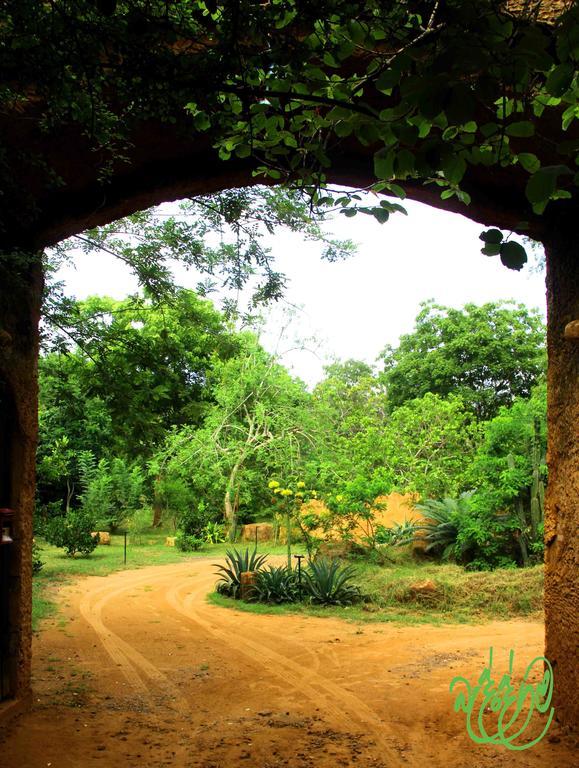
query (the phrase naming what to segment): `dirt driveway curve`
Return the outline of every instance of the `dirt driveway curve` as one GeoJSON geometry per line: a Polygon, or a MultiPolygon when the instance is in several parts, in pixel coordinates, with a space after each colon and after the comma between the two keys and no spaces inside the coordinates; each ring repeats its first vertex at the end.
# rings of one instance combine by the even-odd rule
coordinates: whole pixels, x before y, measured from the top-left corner
{"type": "Polygon", "coordinates": [[[0,765],[22,768],[123,768],[174,766],[178,768],[327,768],[331,766],[455,768],[568,768],[574,765],[570,743],[560,740],[555,726],[541,743],[523,752],[510,752],[499,746],[475,746],[466,735],[463,715],[455,713],[448,687],[453,676],[462,675],[474,681],[486,663],[490,645],[506,667],[509,649],[515,649],[517,674],[542,651],[543,627],[537,622],[513,621],[474,626],[400,626],[382,623],[360,625],[324,618],[254,615],[208,605],[205,598],[215,580],[211,560],[199,560],[184,564],[155,567],[84,579],[59,591],[62,613],[42,631],[35,648],[35,704],[33,712],[10,726],[0,747],[0,765]]]}

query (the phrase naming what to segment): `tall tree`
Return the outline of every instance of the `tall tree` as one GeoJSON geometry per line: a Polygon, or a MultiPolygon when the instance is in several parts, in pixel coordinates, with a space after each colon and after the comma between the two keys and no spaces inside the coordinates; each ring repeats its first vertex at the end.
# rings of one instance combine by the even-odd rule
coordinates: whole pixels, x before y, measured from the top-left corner
{"type": "Polygon", "coordinates": [[[285,477],[296,471],[301,462],[303,446],[309,439],[307,428],[309,396],[302,382],[292,378],[273,356],[267,354],[252,335],[244,336],[242,352],[236,357],[215,366],[214,404],[207,415],[203,428],[198,430],[187,427],[169,437],[165,451],[166,459],[160,463],[167,475],[174,473],[188,479],[202,496],[208,488],[220,490],[224,520],[228,523],[231,537],[235,537],[240,497],[244,502],[252,499],[254,503],[266,494],[266,480],[269,473],[282,473],[285,477]]]}
{"type": "Polygon", "coordinates": [[[390,406],[395,407],[430,392],[444,396],[452,393],[460,396],[480,420],[492,418],[502,405],[510,405],[515,397],[528,397],[533,387],[544,373],[546,366],[545,343],[545,329],[538,311],[527,309],[524,305],[507,302],[488,303],[481,306],[469,304],[460,309],[441,306],[430,301],[424,303],[417,317],[414,331],[401,337],[399,346],[395,349],[387,348],[382,355],[384,366],[383,380],[386,384],[390,406]]]}
{"type": "Polygon", "coordinates": [[[105,406],[110,418],[109,446],[121,454],[130,456],[149,455],[171,426],[187,423],[199,425],[212,398],[208,379],[214,361],[231,357],[239,348],[235,333],[229,330],[222,317],[211,304],[191,291],[179,290],[168,303],[154,304],[149,298],[133,297],[120,301],[104,297],[93,297],[69,306],[67,334],[52,335],[52,347],[61,351],[52,353],[41,362],[42,408],[54,406],[53,397],[60,392],[53,385],[57,374],[62,384],[65,370],[72,388],[80,389],[84,400],[97,401],[105,406]],[[76,340],[72,345],[69,336],[76,340]]]}

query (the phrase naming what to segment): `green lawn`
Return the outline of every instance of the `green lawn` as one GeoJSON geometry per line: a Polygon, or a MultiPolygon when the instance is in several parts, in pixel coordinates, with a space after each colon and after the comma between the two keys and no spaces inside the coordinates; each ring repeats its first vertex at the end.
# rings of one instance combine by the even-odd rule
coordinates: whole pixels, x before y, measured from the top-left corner
{"type": "MultiPolygon", "coordinates": [[[[54,590],[60,584],[80,576],[105,575],[120,570],[133,569],[147,566],[177,563],[201,557],[222,558],[231,544],[206,544],[198,552],[186,553],[165,545],[165,539],[168,534],[156,531],[144,536],[142,545],[131,544],[129,537],[127,549],[127,562],[124,564],[124,536],[111,536],[111,546],[98,546],[89,556],[68,557],[63,551],[37,538],[37,542],[41,548],[40,556],[44,564],[42,570],[33,578],[33,603],[32,612],[33,628],[37,631],[40,620],[55,613],[54,590]]],[[[264,543],[258,543],[258,550],[276,555],[285,554],[285,546],[268,546],[264,543]]],[[[235,545],[241,550],[249,545],[245,543],[235,545]]]]}
{"type": "MultiPolygon", "coordinates": [[[[521,569],[501,569],[491,572],[468,572],[458,565],[414,561],[408,553],[392,550],[393,561],[380,566],[360,560],[355,562],[357,573],[356,580],[365,596],[363,603],[349,607],[325,607],[296,604],[278,606],[244,603],[215,594],[208,596],[211,602],[234,609],[263,614],[295,613],[337,617],[354,621],[419,623],[468,622],[521,617],[541,618],[543,583],[543,566],[521,569]],[[435,590],[418,595],[413,588],[416,582],[432,581],[435,590]]],[[[37,629],[41,619],[54,614],[57,608],[53,598],[55,586],[79,576],[102,575],[125,569],[182,562],[199,558],[222,558],[230,544],[206,545],[196,553],[184,553],[163,543],[167,534],[156,532],[145,536],[143,545],[128,544],[126,566],[123,561],[123,536],[112,536],[111,546],[100,546],[89,556],[68,557],[60,550],[41,541],[41,557],[45,564],[33,582],[33,626],[37,629]]],[[[276,547],[260,542],[257,550],[279,556],[287,553],[284,545],[276,547]]],[[[294,547],[294,553],[301,553],[301,547],[294,547]]],[[[248,546],[244,543],[235,545],[241,549],[248,546]]]]}

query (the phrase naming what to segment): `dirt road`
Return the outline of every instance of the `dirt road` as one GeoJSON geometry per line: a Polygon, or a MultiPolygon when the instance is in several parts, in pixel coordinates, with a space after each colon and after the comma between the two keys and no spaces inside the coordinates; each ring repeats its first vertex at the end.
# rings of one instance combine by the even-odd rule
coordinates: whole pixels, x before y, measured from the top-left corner
{"type": "Polygon", "coordinates": [[[542,653],[543,629],[539,623],[523,621],[498,622],[476,626],[400,626],[382,623],[357,625],[333,619],[248,614],[216,607],[205,600],[215,580],[211,561],[199,560],[185,564],[157,567],[85,579],[60,590],[61,615],[41,632],[35,646],[34,711],[11,725],[0,747],[0,768],[136,768],[143,765],[185,768],[305,768],[339,766],[366,768],[414,767],[493,768],[510,766],[532,768],[572,768],[572,747],[553,726],[540,743],[525,752],[508,752],[504,747],[474,744],[466,734],[463,714],[454,712],[448,683],[459,674],[475,682],[487,661],[489,648],[493,646],[497,667],[506,669],[510,648],[515,650],[515,671],[519,678],[530,661],[542,653]]]}

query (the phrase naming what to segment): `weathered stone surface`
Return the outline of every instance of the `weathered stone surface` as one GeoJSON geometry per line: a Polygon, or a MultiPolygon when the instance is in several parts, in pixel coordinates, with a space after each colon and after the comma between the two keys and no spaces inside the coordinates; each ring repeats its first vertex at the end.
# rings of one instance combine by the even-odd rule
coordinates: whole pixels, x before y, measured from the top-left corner
{"type": "Polygon", "coordinates": [[[545,502],[545,590],[546,656],[554,667],[554,704],[556,716],[566,725],[576,727],[579,722],[579,667],[578,663],[579,613],[579,539],[577,535],[579,516],[579,345],[575,339],[566,338],[563,332],[579,315],[579,249],[576,232],[576,217],[571,215],[568,219],[552,221],[552,237],[546,244],[547,259],[548,343],[548,484],[545,502]]]}
{"type": "Polygon", "coordinates": [[[37,429],[37,386],[38,332],[42,278],[39,262],[31,255],[30,264],[23,267],[19,275],[0,264],[0,284],[2,288],[2,300],[0,304],[0,327],[5,333],[4,340],[10,342],[0,346],[0,505],[15,510],[13,522],[13,539],[9,564],[10,594],[9,614],[10,635],[7,639],[11,655],[4,668],[4,688],[19,702],[30,702],[32,569],[33,516],[35,497],[35,481],[37,429]]]}
{"type": "Polygon", "coordinates": [[[167,546],[174,547],[175,545],[176,537],[172,536],[170,537],[166,537],[165,541],[165,545],[167,546]]]}

